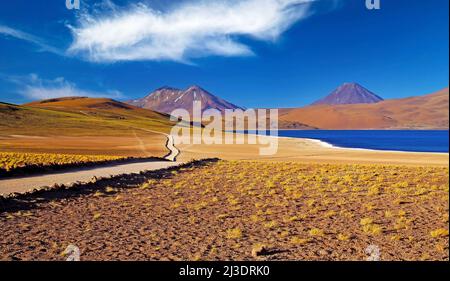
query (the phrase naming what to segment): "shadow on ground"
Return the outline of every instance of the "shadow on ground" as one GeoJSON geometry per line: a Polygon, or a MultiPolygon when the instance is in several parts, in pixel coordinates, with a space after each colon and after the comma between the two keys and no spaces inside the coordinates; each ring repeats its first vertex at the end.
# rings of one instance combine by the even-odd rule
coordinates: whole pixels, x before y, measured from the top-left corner
{"type": "Polygon", "coordinates": [[[94,168],[103,168],[112,167],[120,165],[137,163],[148,162],[159,162],[170,161],[164,158],[155,157],[137,158],[130,157],[111,161],[102,161],[82,163],[57,164],[51,165],[29,165],[24,167],[20,167],[7,171],[0,168],[0,180],[4,179],[15,178],[23,178],[28,177],[39,174],[40,175],[54,174],[65,173],[73,171],[77,171],[88,170],[94,168]]]}
{"type": "Polygon", "coordinates": [[[57,185],[22,194],[11,194],[4,197],[0,197],[0,213],[23,211],[38,208],[38,205],[55,200],[68,199],[100,191],[105,192],[107,188],[112,188],[118,190],[130,188],[136,188],[148,181],[150,179],[166,179],[174,176],[173,172],[188,168],[194,168],[203,167],[218,162],[219,158],[217,158],[194,161],[174,167],[153,171],[145,171],[138,174],[128,174],[120,175],[108,178],[94,178],[88,183],[75,183],[69,186],[61,185],[57,185]]]}

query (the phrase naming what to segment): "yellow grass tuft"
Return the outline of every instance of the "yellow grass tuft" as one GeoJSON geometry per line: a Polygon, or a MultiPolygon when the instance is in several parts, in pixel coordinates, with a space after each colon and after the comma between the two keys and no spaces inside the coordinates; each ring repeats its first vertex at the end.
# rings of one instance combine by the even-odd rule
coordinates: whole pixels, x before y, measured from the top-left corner
{"type": "Polygon", "coordinates": [[[275,221],[271,221],[264,223],[264,227],[269,228],[273,228],[277,226],[279,224],[275,221]]]}
{"type": "Polygon", "coordinates": [[[29,153],[7,152],[0,152],[0,170],[10,171],[17,168],[25,167],[33,165],[46,166],[57,166],[69,164],[83,164],[93,162],[102,162],[123,159],[124,157],[111,156],[93,155],[81,155],[61,154],[39,153],[29,153]]]}
{"type": "Polygon", "coordinates": [[[445,229],[437,229],[435,230],[430,232],[432,238],[433,236],[433,238],[444,237],[449,236],[449,230],[445,229]]]}
{"type": "Polygon", "coordinates": [[[290,243],[294,245],[302,245],[306,244],[311,240],[303,238],[302,238],[295,236],[291,238],[290,243]]]}
{"type": "Polygon", "coordinates": [[[337,239],[340,241],[348,241],[350,239],[350,235],[340,234],[338,234],[337,239]]]}
{"type": "Polygon", "coordinates": [[[373,223],[373,219],[369,218],[364,218],[360,220],[360,225],[365,226],[365,225],[369,225],[373,223]]]}
{"type": "Polygon", "coordinates": [[[229,239],[238,239],[242,238],[242,233],[241,229],[237,228],[233,228],[235,229],[231,229],[227,230],[226,237],[229,239]]]}
{"type": "Polygon", "coordinates": [[[363,231],[367,234],[375,236],[376,235],[380,235],[382,232],[382,227],[376,224],[368,224],[363,226],[363,231]]]}
{"type": "Polygon", "coordinates": [[[310,230],[309,233],[310,236],[322,236],[324,235],[324,231],[320,229],[314,228],[310,230]]]}

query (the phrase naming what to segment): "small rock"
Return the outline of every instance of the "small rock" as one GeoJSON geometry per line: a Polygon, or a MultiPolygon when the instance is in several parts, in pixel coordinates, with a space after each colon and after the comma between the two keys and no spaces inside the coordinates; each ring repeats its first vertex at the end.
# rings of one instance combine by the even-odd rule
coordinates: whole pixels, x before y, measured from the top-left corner
{"type": "Polygon", "coordinates": [[[269,252],[268,247],[262,244],[258,244],[254,246],[253,245],[252,252],[252,256],[254,257],[263,256],[261,255],[265,255],[269,252]]]}

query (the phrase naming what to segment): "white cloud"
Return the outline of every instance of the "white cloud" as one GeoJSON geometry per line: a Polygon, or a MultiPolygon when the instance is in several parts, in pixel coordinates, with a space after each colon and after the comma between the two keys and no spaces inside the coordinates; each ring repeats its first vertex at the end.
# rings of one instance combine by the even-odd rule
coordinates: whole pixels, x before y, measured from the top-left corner
{"type": "Polygon", "coordinates": [[[44,51],[54,53],[60,55],[64,55],[64,53],[57,49],[47,44],[40,38],[31,34],[12,28],[8,27],[9,26],[0,25],[0,35],[8,36],[11,37],[31,43],[38,46],[40,49],[40,51],[44,51]]]}
{"type": "Polygon", "coordinates": [[[93,61],[102,62],[107,62],[141,60],[168,60],[185,62],[192,58],[214,55],[223,56],[244,56],[253,54],[251,48],[238,40],[242,36],[262,41],[274,41],[285,31],[296,22],[307,16],[309,5],[313,0],[219,0],[215,1],[199,0],[192,0],[175,6],[167,11],[157,11],[144,4],[133,5],[125,9],[111,8],[107,11],[95,11],[90,14],[86,12],[80,16],[77,26],[71,26],[73,41],[69,49],[71,53],[80,54],[93,61]]]}
{"type": "Polygon", "coordinates": [[[76,84],[66,80],[64,77],[60,77],[53,79],[43,79],[34,73],[26,76],[8,76],[7,80],[19,86],[20,88],[18,92],[23,96],[30,99],[37,100],[65,97],[73,97],[77,96],[82,97],[93,97],[114,98],[116,99],[125,98],[121,92],[114,90],[110,90],[103,92],[101,92],[79,89],[76,84]]]}

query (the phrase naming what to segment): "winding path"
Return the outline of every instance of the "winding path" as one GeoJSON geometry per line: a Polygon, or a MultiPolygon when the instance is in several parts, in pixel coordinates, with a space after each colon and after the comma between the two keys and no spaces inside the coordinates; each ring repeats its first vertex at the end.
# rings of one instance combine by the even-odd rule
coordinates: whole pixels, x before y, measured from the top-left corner
{"type": "Polygon", "coordinates": [[[174,139],[172,135],[167,135],[166,133],[167,139],[166,147],[169,149],[170,153],[164,157],[166,159],[170,161],[175,162],[177,157],[180,153],[180,150],[176,147],[174,143],[174,139]]]}
{"type": "Polygon", "coordinates": [[[76,182],[88,182],[94,177],[107,177],[125,174],[139,173],[143,171],[148,171],[164,169],[176,166],[183,163],[176,162],[176,157],[180,154],[180,150],[174,146],[174,138],[170,135],[156,131],[144,130],[155,133],[163,134],[167,137],[166,148],[170,151],[164,158],[168,161],[151,161],[136,163],[111,165],[107,166],[88,168],[80,168],[67,170],[62,172],[58,172],[49,174],[29,176],[16,178],[4,179],[0,179],[0,194],[6,195],[12,193],[23,193],[40,187],[75,183],[76,182]]]}
{"type": "MultiPolygon", "coordinates": [[[[169,161],[176,161],[177,156],[181,153],[179,149],[175,146],[175,144],[173,136],[162,132],[147,129],[139,128],[133,128],[135,129],[153,133],[158,134],[164,135],[167,139],[165,146],[169,151],[169,153],[163,157],[165,159],[169,161]]],[[[135,136],[141,144],[143,147],[143,143],[141,139],[134,133],[135,136]]]]}

